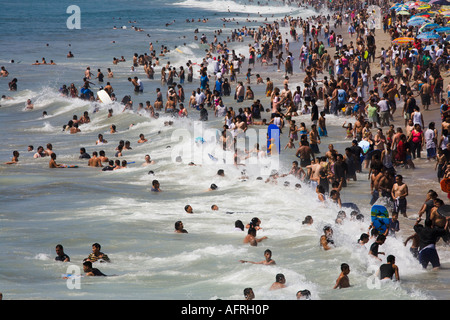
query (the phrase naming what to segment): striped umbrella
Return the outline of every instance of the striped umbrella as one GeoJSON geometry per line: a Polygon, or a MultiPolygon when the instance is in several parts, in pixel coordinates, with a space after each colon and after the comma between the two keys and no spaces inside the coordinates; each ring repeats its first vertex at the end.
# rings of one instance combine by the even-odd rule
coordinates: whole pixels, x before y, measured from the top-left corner
{"type": "Polygon", "coordinates": [[[410,37],[399,37],[401,38],[397,38],[392,41],[394,45],[395,44],[405,44],[414,42],[414,38],[410,37]]]}
{"type": "Polygon", "coordinates": [[[431,6],[427,4],[423,5],[421,5],[415,9],[419,10],[426,10],[431,8],[431,6]]]}

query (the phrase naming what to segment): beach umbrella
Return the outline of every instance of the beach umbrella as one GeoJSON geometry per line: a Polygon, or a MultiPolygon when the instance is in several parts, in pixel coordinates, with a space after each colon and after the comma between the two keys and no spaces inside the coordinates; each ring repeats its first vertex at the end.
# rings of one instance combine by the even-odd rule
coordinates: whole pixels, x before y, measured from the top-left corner
{"type": "Polygon", "coordinates": [[[398,11],[402,11],[407,10],[405,11],[409,10],[409,7],[405,5],[399,5],[401,6],[397,6],[396,8],[393,8],[394,10],[398,12],[398,11]]]}
{"type": "Polygon", "coordinates": [[[398,15],[409,15],[411,14],[407,11],[403,11],[405,10],[397,12],[398,15]]]}
{"type": "Polygon", "coordinates": [[[409,20],[410,21],[412,21],[416,19],[421,19],[427,21],[428,23],[430,19],[431,20],[429,15],[413,15],[415,16],[411,16],[409,20]]]}
{"type": "Polygon", "coordinates": [[[410,19],[407,24],[408,28],[410,26],[421,26],[427,24],[429,21],[422,18],[418,18],[416,19],[412,19],[412,20],[410,19]]]}
{"type": "Polygon", "coordinates": [[[432,0],[428,3],[430,4],[437,5],[446,5],[446,6],[450,5],[450,2],[446,1],[448,0],[432,0]]]}
{"type": "Polygon", "coordinates": [[[426,10],[431,8],[432,7],[428,4],[424,4],[426,5],[421,5],[416,8],[418,10],[426,10]]]}
{"type": "Polygon", "coordinates": [[[433,40],[438,39],[440,38],[439,34],[432,32],[425,32],[421,33],[416,37],[417,39],[426,40],[433,40]]]}
{"type": "Polygon", "coordinates": [[[404,8],[408,6],[406,4],[398,3],[396,4],[394,4],[391,8],[391,9],[404,8]]]}
{"type": "Polygon", "coordinates": [[[424,24],[419,30],[418,29],[419,33],[431,31],[432,30],[440,27],[441,26],[435,23],[426,23],[428,24],[424,24]]]}
{"type": "Polygon", "coordinates": [[[399,37],[401,38],[397,38],[392,41],[394,45],[395,44],[403,44],[410,43],[414,42],[414,38],[410,37],[399,37]]]}
{"type": "Polygon", "coordinates": [[[440,33],[450,33],[450,27],[441,27],[434,29],[435,32],[440,33]]]}
{"type": "Polygon", "coordinates": [[[437,13],[433,11],[425,11],[423,12],[416,13],[414,16],[411,17],[423,16],[428,15],[433,16],[437,13]]]}

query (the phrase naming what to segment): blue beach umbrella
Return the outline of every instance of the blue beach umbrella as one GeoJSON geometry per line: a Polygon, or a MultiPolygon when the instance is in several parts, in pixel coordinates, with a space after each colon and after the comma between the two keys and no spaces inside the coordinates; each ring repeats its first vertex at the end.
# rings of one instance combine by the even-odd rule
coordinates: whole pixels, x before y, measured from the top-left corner
{"type": "Polygon", "coordinates": [[[440,38],[439,34],[432,32],[422,32],[424,33],[420,33],[416,38],[418,39],[425,40],[429,40],[438,39],[440,38]]]}
{"type": "Polygon", "coordinates": [[[436,31],[438,33],[450,33],[450,27],[442,27],[434,29],[434,31],[436,31]]]}
{"type": "Polygon", "coordinates": [[[441,27],[441,26],[435,23],[427,23],[423,25],[419,30],[420,33],[424,32],[428,32],[437,28],[441,27]]]}
{"type": "Polygon", "coordinates": [[[432,5],[450,5],[450,1],[449,3],[447,0],[433,0],[429,1],[429,4],[432,5]]]}
{"type": "Polygon", "coordinates": [[[399,6],[393,9],[397,12],[400,11],[407,11],[409,10],[408,6],[404,5],[400,5],[402,6],[399,6]]]}
{"type": "Polygon", "coordinates": [[[428,21],[422,18],[416,18],[418,19],[413,19],[408,21],[407,26],[421,26],[428,23],[428,21]]]}

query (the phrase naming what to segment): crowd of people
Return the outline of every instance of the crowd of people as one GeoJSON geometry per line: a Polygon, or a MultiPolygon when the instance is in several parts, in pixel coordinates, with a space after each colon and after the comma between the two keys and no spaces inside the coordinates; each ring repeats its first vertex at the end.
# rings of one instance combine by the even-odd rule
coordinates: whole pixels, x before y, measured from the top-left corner
{"type": "MultiPolygon", "coordinates": [[[[438,181],[450,177],[450,141],[450,95],[445,97],[443,72],[448,70],[448,46],[443,37],[431,43],[417,39],[405,44],[394,44],[398,37],[414,37],[418,32],[412,27],[407,27],[406,20],[397,16],[386,1],[373,1],[369,3],[381,6],[383,33],[388,34],[393,43],[386,48],[377,46],[376,35],[370,12],[361,1],[332,1],[328,8],[334,10],[335,14],[301,18],[289,17],[251,29],[244,27],[234,31],[222,44],[215,36],[202,63],[197,64],[199,87],[187,98],[184,92],[185,82],[191,86],[195,80],[192,61],[177,69],[168,62],[161,70],[161,88],[157,89],[155,102],[140,103],[137,111],[156,118],[161,111],[179,118],[198,111],[200,121],[207,121],[210,114],[224,119],[220,142],[224,150],[235,151],[235,165],[243,164],[250,153],[262,158],[273,155],[274,149],[264,151],[259,145],[253,150],[238,150],[235,140],[251,126],[277,125],[281,133],[289,136],[289,142],[284,149],[298,157],[289,173],[316,190],[319,201],[337,204],[340,210],[336,223],[341,223],[346,219],[344,210],[350,204],[341,202],[340,191],[357,178],[357,174],[368,169],[371,198],[370,205],[374,204],[381,198],[386,200],[392,210],[391,224],[384,234],[378,234],[374,227],[357,242],[363,246],[371,237],[375,240],[368,251],[369,255],[379,259],[379,246],[383,244],[386,237],[398,231],[398,214],[407,217],[408,186],[399,172],[405,169],[414,169],[423,157],[436,163],[438,181]],[[341,153],[331,143],[325,152],[321,144],[328,136],[326,115],[345,117],[348,122],[343,124],[349,144],[341,153]],[[227,42],[241,41],[251,38],[247,56],[228,49],[227,42]],[[271,77],[260,76],[268,65],[276,66],[280,74],[284,74],[283,82],[278,86],[271,77]],[[439,105],[441,124],[434,121],[425,122],[423,112],[439,105]],[[291,88],[290,79],[298,72],[303,76],[302,87],[291,88]],[[265,85],[264,97],[258,98],[252,85],[265,85]],[[310,121],[297,123],[295,118],[301,115],[310,115],[310,121]],[[280,30],[289,27],[289,36],[284,36],[280,30]],[[401,125],[394,118],[401,113],[401,125]],[[296,52],[291,42],[298,44],[299,48],[296,52]]],[[[435,244],[441,239],[449,241],[448,222],[450,217],[444,217],[436,210],[444,204],[435,191],[431,190],[414,228],[413,247],[416,256],[425,269],[430,262],[435,269],[440,266],[435,244]],[[419,224],[425,212],[425,224],[419,224]]],[[[72,84],[61,88],[61,93],[68,97],[96,100],[90,88],[91,80],[104,81],[100,68],[96,78],[87,67],[81,92],[72,84]]],[[[159,66],[158,57],[153,49],[150,56],[134,54],[133,67],[143,66],[149,80],[154,79],[154,67],[159,66]]],[[[80,149],[80,158],[89,159],[89,166],[101,167],[103,161],[110,169],[126,167],[126,162],[113,163],[104,154],[85,157],[85,150],[80,149]]],[[[380,268],[380,279],[400,279],[394,256],[390,254],[380,268]]],[[[91,266],[99,254],[100,246],[94,243],[95,252],[83,264],[87,275],[105,275],[91,266]]],[[[344,263],[334,288],[349,288],[349,265],[344,263]]],[[[86,112],[81,119],[74,117],[63,129],[72,133],[80,132],[78,126],[91,120],[86,112]]],[[[327,225],[319,243],[325,251],[333,248],[332,228],[327,225]]],[[[257,227],[251,225],[243,242],[255,246],[266,238],[256,238],[257,227]]],[[[49,145],[46,152],[40,146],[36,157],[51,156],[49,167],[59,167],[49,145]]],[[[143,92],[143,83],[138,77],[128,78],[137,93],[143,92]]],[[[286,280],[282,274],[278,274],[271,290],[284,288],[286,280]]],[[[265,252],[266,259],[259,264],[274,265],[270,250],[265,252]]],[[[57,246],[59,261],[70,261],[61,248],[57,246]]],[[[174,232],[187,233],[181,221],[177,221],[174,232]]],[[[104,88],[113,100],[117,100],[108,81],[104,88]]],[[[133,100],[125,99],[124,110],[133,110],[133,100]]],[[[254,294],[250,287],[243,292],[247,299],[254,299],[254,294]]],[[[18,163],[19,152],[15,150],[9,164],[18,163]]],[[[307,290],[298,292],[297,298],[311,296],[307,290]]],[[[120,143],[115,156],[119,158],[124,147],[120,143]]],[[[438,15],[434,21],[441,24],[446,20],[438,15]]],[[[159,182],[155,180],[154,191],[160,192],[159,182]]],[[[108,69],[108,78],[113,78],[112,70],[108,69]]],[[[274,173],[271,177],[275,181],[280,173],[274,173]]],[[[106,144],[99,135],[98,144],[106,144]]],[[[144,142],[145,137],[140,136],[138,143],[144,142]]],[[[358,221],[358,210],[352,209],[358,221]]],[[[2,76],[8,76],[7,71],[2,69],[2,76]]],[[[206,37],[201,37],[200,41],[207,43],[206,37]]],[[[149,155],[145,163],[152,161],[149,155]]]]}

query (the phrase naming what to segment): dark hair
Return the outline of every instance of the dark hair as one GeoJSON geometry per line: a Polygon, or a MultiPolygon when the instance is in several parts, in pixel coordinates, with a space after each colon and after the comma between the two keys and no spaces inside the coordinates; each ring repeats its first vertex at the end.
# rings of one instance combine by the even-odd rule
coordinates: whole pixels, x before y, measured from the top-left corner
{"type": "Polygon", "coordinates": [[[236,220],[235,223],[235,227],[241,229],[243,232],[244,228],[244,225],[242,221],[240,220],[236,220]]]}
{"type": "Polygon", "coordinates": [[[281,280],[285,279],[285,276],[282,274],[280,273],[276,275],[276,282],[280,282],[281,280]]]}
{"type": "Polygon", "coordinates": [[[359,240],[362,240],[370,238],[368,237],[370,236],[366,233],[362,233],[359,240]]]}
{"type": "Polygon", "coordinates": [[[309,215],[307,216],[306,216],[304,220],[303,219],[302,224],[306,224],[311,222],[313,220],[311,216],[309,215]]]}
{"type": "Polygon", "coordinates": [[[253,291],[252,288],[245,288],[243,292],[245,297],[246,297],[253,291]]]}
{"type": "Polygon", "coordinates": [[[176,221],[175,224],[175,228],[177,231],[180,227],[182,223],[182,221],[176,221]]]}
{"type": "Polygon", "coordinates": [[[341,266],[341,271],[345,270],[343,269],[348,269],[349,267],[350,266],[346,263],[342,263],[341,266]]]}
{"type": "Polygon", "coordinates": [[[252,235],[256,235],[256,229],[253,227],[251,225],[248,231],[248,234],[252,235]]]}
{"type": "Polygon", "coordinates": [[[309,290],[300,290],[302,291],[298,291],[297,294],[300,293],[302,297],[305,297],[306,299],[310,299],[311,294],[309,290]]]}

